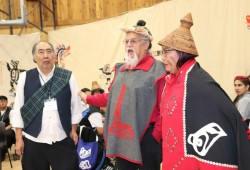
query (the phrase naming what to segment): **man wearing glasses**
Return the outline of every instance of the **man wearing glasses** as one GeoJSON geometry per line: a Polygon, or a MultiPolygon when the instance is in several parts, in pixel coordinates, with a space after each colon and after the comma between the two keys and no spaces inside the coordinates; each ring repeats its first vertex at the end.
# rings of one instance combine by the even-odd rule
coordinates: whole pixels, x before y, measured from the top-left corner
{"type": "Polygon", "coordinates": [[[79,94],[83,101],[96,106],[103,107],[107,106],[104,128],[104,136],[108,157],[116,157],[116,167],[120,170],[138,170],[159,170],[161,161],[161,145],[153,138],[154,131],[160,131],[159,127],[155,126],[156,118],[159,113],[158,104],[160,97],[157,92],[164,87],[156,82],[165,72],[164,66],[159,61],[154,59],[149,52],[152,46],[151,41],[152,43],[153,38],[149,30],[144,26],[146,25],[145,21],[139,20],[136,26],[123,28],[122,30],[126,34],[124,42],[125,48],[125,64],[117,64],[115,67],[115,77],[109,89],[109,93],[86,97],[86,95],[79,91],[79,94]]]}

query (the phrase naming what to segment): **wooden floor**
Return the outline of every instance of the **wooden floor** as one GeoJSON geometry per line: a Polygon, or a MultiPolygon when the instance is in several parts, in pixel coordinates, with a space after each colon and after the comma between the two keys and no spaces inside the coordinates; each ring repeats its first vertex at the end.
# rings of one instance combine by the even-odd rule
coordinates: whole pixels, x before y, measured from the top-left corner
{"type": "Polygon", "coordinates": [[[21,162],[20,158],[19,160],[14,160],[13,158],[14,150],[14,146],[13,146],[10,153],[10,156],[13,168],[12,169],[10,163],[9,158],[7,153],[5,159],[2,163],[2,169],[0,167],[0,170],[18,170],[22,170],[21,162]]]}

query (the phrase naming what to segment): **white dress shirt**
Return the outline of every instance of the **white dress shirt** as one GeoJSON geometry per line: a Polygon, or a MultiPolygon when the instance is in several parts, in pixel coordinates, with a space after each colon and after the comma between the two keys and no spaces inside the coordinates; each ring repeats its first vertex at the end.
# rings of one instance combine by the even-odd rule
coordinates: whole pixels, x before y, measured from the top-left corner
{"type": "Polygon", "coordinates": [[[4,115],[7,109],[3,110],[0,111],[1,112],[0,116],[4,115]]]}
{"type": "MultiPolygon", "coordinates": [[[[35,142],[43,143],[52,144],[53,142],[60,141],[66,138],[67,136],[64,131],[62,126],[57,108],[53,110],[46,110],[44,106],[43,112],[41,130],[38,136],[39,137],[34,137],[24,132],[23,133],[25,137],[35,142]]],[[[21,74],[19,78],[18,83],[16,90],[16,96],[14,105],[14,109],[11,111],[10,116],[10,121],[13,127],[16,128],[23,128],[24,126],[23,120],[21,114],[20,109],[24,104],[24,88],[26,77],[26,72],[25,72],[21,74]]],[[[81,119],[81,102],[80,98],[77,94],[79,89],[75,78],[73,74],[72,73],[69,82],[71,93],[71,120],[72,124],[78,124],[81,119]]],[[[54,66],[53,70],[46,76],[42,73],[40,69],[37,67],[39,74],[40,82],[42,86],[53,77],[55,66],[54,66]]]]}
{"type": "Polygon", "coordinates": [[[88,119],[90,123],[93,128],[96,127],[103,128],[103,119],[102,121],[103,117],[102,114],[98,112],[95,112],[91,114],[88,119]]]}

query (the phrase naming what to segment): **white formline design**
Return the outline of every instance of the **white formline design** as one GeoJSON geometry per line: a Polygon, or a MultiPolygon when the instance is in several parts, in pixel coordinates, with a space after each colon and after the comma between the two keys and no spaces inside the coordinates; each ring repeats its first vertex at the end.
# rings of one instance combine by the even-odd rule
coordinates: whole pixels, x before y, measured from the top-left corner
{"type": "Polygon", "coordinates": [[[186,119],[185,114],[186,102],[187,88],[187,84],[188,74],[192,69],[196,63],[195,63],[187,70],[184,83],[184,90],[183,107],[183,135],[184,151],[184,157],[187,157],[194,158],[202,162],[213,165],[221,166],[224,167],[235,168],[239,167],[236,165],[224,164],[216,162],[214,162],[202,159],[196,156],[187,154],[186,142],[185,138],[186,140],[186,126],[185,117],[186,119]]]}

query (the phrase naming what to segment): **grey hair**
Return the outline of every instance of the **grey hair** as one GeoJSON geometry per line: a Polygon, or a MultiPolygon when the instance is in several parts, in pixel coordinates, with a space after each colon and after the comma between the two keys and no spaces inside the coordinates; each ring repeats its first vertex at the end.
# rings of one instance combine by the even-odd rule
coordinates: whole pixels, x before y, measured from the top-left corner
{"type": "Polygon", "coordinates": [[[148,52],[151,48],[152,46],[152,44],[148,37],[144,35],[142,35],[142,39],[143,43],[146,43],[148,40],[149,42],[148,52]]]}
{"type": "Polygon", "coordinates": [[[53,52],[54,52],[54,48],[52,44],[48,42],[44,41],[40,41],[36,43],[35,43],[32,48],[32,52],[33,58],[34,63],[36,63],[34,56],[35,57],[36,48],[39,43],[43,42],[49,44],[53,52]]]}
{"type": "Polygon", "coordinates": [[[54,48],[52,44],[48,42],[44,41],[40,41],[40,42],[35,43],[32,48],[32,53],[33,57],[35,54],[37,45],[42,42],[49,44],[53,52],[54,52],[54,48]]]}

